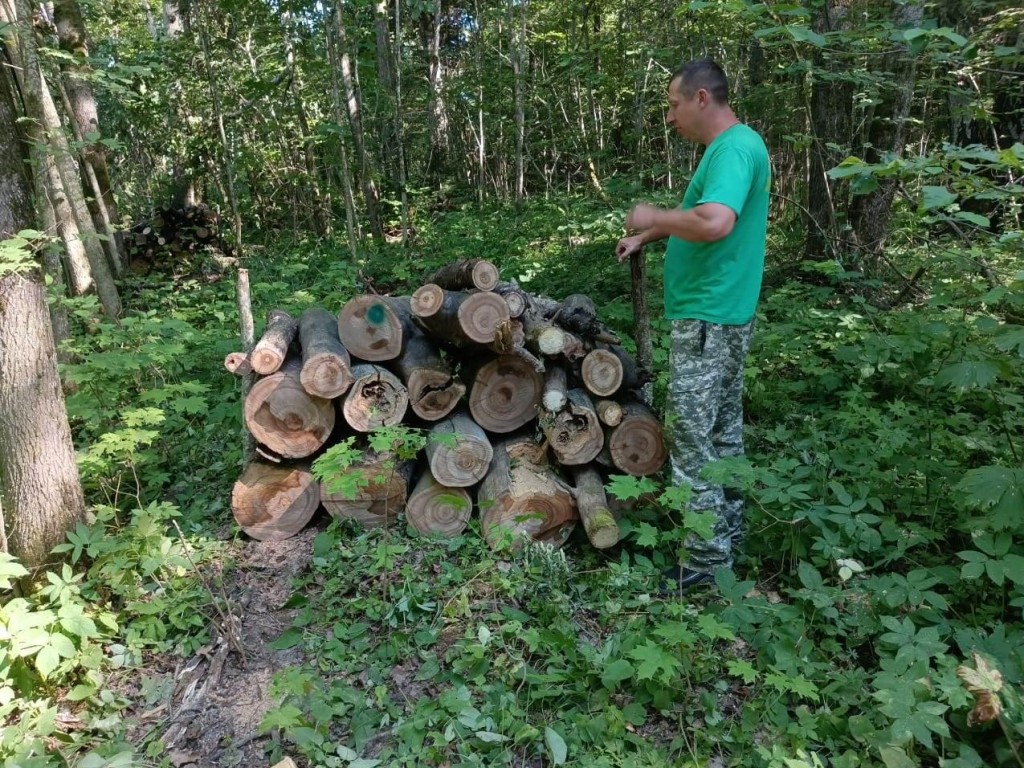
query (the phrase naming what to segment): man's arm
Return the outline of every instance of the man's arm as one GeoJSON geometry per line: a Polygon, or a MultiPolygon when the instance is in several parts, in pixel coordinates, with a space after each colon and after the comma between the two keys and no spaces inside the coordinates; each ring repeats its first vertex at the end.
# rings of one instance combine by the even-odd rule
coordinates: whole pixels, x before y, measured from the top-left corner
{"type": "Polygon", "coordinates": [[[690,242],[714,242],[722,239],[730,234],[735,224],[736,213],[728,206],[716,203],[706,203],[685,211],[677,209],[662,209],[646,204],[639,204],[630,211],[625,221],[627,229],[638,229],[644,231],[636,237],[646,238],[649,233],[654,233],[661,237],[674,236],[690,242]]]}

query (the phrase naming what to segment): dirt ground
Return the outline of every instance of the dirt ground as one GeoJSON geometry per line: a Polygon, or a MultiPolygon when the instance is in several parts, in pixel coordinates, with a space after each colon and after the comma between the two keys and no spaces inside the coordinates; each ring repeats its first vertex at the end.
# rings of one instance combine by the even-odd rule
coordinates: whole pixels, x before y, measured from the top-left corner
{"type": "Polygon", "coordinates": [[[224,591],[240,620],[235,625],[235,633],[245,651],[244,663],[225,633],[216,633],[214,639],[186,661],[171,657],[154,659],[131,685],[137,701],[160,699],[148,708],[142,703],[125,717],[134,724],[130,736],[133,743],[159,736],[175,768],[206,768],[210,766],[270,766],[267,754],[271,737],[259,735],[258,726],[265,713],[279,703],[270,694],[270,683],[276,671],[301,664],[303,657],[298,649],[276,650],[268,646],[290,625],[296,611],[281,607],[292,597],[292,580],[310,565],[314,538],[321,528],[313,525],[289,540],[268,543],[241,538],[236,545],[236,565],[225,578],[224,591]]]}

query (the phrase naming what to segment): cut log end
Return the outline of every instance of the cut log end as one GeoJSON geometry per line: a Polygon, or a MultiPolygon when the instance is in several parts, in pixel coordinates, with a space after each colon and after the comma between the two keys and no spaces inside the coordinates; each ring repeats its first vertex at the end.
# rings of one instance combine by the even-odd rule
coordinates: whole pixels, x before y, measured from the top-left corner
{"type": "Polygon", "coordinates": [[[360,432],[367,432],[373,429],[398,424],[404,418],[408,405],[408,396],[406,388],[399,379],[387,370],[378,366],[365,364],[352,367],[354,381],[342,404],[342,412],[345,419],[352,428],[360,432]]]}
{"type": "Polygon", "coordinates": [[[494,293],[482,292],[468,296],[459,306],[458,315],[460,326],[469,339],[478,343],[484,344],[492,342],[497,338],[498,328],[510,322],[508,306],[503,298],[494,293]]]}
{"type": "Polygon", "coordinates": [[[403,347],[403,326],[401,320],[391,306],[387,297],[363,295],[355,297],[347,302],[339,314],[338,323],[338,331],[341,342],[351,355],[366,361],[376,362],[394,359],[401,354],[403,347]]]}
{"type": "Polygon", "coordinates": [[[607,397],[617,392],[623,382],[623,369],[621,361],[613,352],[605,349],[595,349],[587,354],[581,365],[581,377],[587,389],[594,394],[600,397],[607,397]]]}
{"type": "Polygon", "coordinates": [[[336,519],[353,519],[365,528],[381,527],[391,522],[405,506],[409,490],[408,486],[413,466],[412,462],[397,462],[392,455],[367,453],[361,461],[345,470],[342,488],[334,488],[331,481],[324,482],[321,487],[321,497],[324,508],[336,519]]]}
{"type": "Polygon", "coordinates": [[[335,410],[330,400],[309,395],[300,385],[298,364],[289,363],[280,371],[262,379],[255,384],[245,400],[244,411],[246,424],[256,440],[284,458],[300,458],[311,455],[327,441],[335,425],[335,410]]]}
{"type": "Polygon", "coordinates": [[[465,530],[471,516],[473,505],[468,491],[463,488],[451,488],[441,485],[427,469],[421,477],[410,495],[406,510],[406,519],[420,535],[447,538],[457,536],[465,530]]]}
{"type": "Polygon", "coordinates": [[[487,363],[479,369],[471,385],[469,400],[469,407],[475,421],[486,430],[498,433],[508,433],[522,427],[536,417],[543,384],[543,377],[525,361],[515,356],[502,356],[487,363]]]}
{"type": "Polygon", "coordinates": [[[622,422],[612,430],[606,443],[614,466],[621,471],[634,476],[654,475],[664,464],[667,458],[667,451],[661,424],[646,407],[638,403],[630,402],[623,406],[624,412],[622,422]]]}
{"type": "Polygon", "coordinates": [[[235,519],[246,534],[255,539],[265,541],[274,541],[286,539],[298,533],[309,521],[315,513],[320,501],[319,488],[312,476],[305,468],[277,466],[251,462],[235,484],[232,493],[232,509],[235,519]]]}

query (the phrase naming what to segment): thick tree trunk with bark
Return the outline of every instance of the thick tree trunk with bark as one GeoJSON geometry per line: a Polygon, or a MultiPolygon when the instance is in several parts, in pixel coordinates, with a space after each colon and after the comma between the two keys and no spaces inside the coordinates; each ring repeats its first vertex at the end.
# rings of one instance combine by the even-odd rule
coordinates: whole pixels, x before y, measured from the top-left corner
{"type": "Polygon", "coordinates": [[[347,423],[358,432],[367,432],[380,427],[392,426],[401,422],[405,415],[408,405],[408,394],[403,384],[394,374],[382,367],[369,364],[360,364],[351,368],[354,381],[342,404],[342,412],[347,423]]]}
{"type": "Polygon", "coordinates": [[[330,400],[309,395],[300,384],[301,364],[299,360],[293,359],[284,364],[279,371],[258,381],[253,387],[245,401],[244,407],[246,423],[255,439],[283,458],[302,458],[312,454],[325,444],[335,426],[335,409],[330,400]]]}
{"type": "Polygon", "coordinates": [[[321,484],[321,500],[325,508],[334,518],[356,520],[365,528],[375,528],[391,523],[406,504],[415,462],[398,460],[392,454],[365,452],[361,461],[345,469],[343,477],[330,479],[321,484]],[[339,481],[342,487],[336,488],[332,485],[339,481]]]}
{"type": "Polygon", "coordinates": [[[481,526],[485,538],[492,547],[520,548],[527,537],[542,541],[557,547],[563,545],[575,526],[578,515],[572,494],[547,463],[540,448],[526,437],[497,444],[489,471],[478,489],[478,505],[481,511],[481,526]]]}
{"type": "Polygon", "coordinates": [[[497,433],[509,433],[523,426],[536,418],[543,387],[543,377],[526,361],[516,356],[502,356],[487,362],[470,374],[467,380],[470,388],[469,407],[475,421],[486,430],[497,433]]]}
{"type": "Polygon", "coordinates": [[[457,488],[469,487],[478,483],[486,474],[493,455],[493,448],[483,429],[464,411],[460,411],[433,426],[428,435],[425,451],[431,474],[443,486],[457,488]]]}
{"type": "Polygon", "coordinates": [[[300,379],[303,387],[309,394],[328,399],[332,399],[345,393],[353,383],[350,355],[338,337],[338,324],[335,316],[322,308],[310,308],[303,313],[300,319],[299,332],[302,360],[300,379]]]}
{"type": "Polygon", "coordinates": [[[246,534],[255,539],[263,541],[276,541],[289,538],[302,530],[315,514],[320,502],[320,488],[306,466],[285,467],[254,462],[249,464],[234,486],[232,494],[232,509],[235,519],[246,534]]]}
{"type": "Polygon", "coordinates": [[[463,487],[447,487],[438,482],[428,468],[421,475],[409,497],[406,509],[406,519],[421,535],[445,538],[452,538],[463,532],[471,517],[473,506],[469,492],[463,487]]]}
{"type": "MultiPolygon", "coordinates": [[[[25,566],[31,568],[45,564],[51,551],[84,515],[85,507],[59,376],[45,293],[37,272],[28,275],[8,274],[0,278],[0,549],[19,557],[25,566]]],[[[9,128],[0,133],[0,240],[33,225],[31,195],[25,175],[24,156],[16,134],[13,90],[9,72],[0,72],[0,124],[9,128]]]]}

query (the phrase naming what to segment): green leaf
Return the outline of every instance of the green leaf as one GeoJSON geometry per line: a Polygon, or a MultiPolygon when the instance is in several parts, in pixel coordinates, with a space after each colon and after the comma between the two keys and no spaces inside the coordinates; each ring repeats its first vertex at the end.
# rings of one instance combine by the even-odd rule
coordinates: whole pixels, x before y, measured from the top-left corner
{"type": "Polygon", "coordinates": [[[544,734],[545,745],[554,765],[560,765],[564,764],[567,758],[567,746],[562,736],[551,727],[545,727],[544,734]]]}
{"type": "Polygon", "coordinates": [[[1002,558],[1003,570],[1005,576],[1019,586],[1024,586],[1024,557],[1016,554],[1007,554],[1002,558]]]}
{"type": "Polygon", "coordinates": [[[983,511],[990,510],[993,514],[987,515],[983,522],[988,530],[1005,530],[1017,525],[1024,514],[1024,469],[1019,469],[989,465],[969,470],[956,486],[966,505],[983,511]]]}
{"type": "Polygon", "coordinates": [[[953,217],[958,220],[965,221],[982,228],[988,228],[991,222],[987,217],[967,211],[957,211],[953,217]]]}
{"type": "Polygon", "coordinates": [[[727,664],[727,669],[730,674],[741,679],[748,685],[753,683],[758,678],[758,673],[749,661],[732,659],[727,664]]]}
{"type": "Polygon", "coordinates": [[[508,737],[496,732],[479,730],[474,733],[477,738],[486,743],[499,743],[508,740],[508,737]]]}
{"type": "Polygon", "coordinates": [[[287,630],[278,638],[267,645],[274,650],[283,650],[295,647],[301,642],[303,636],[303,632],[301,628],[292,627],[287,630]]]}
{"type": "Polygon", "coordinates": [[[969,389],[985,389],[998,378],[999,368],[995,362],[988,360],[981,361],[968,361],[945,366],[936,375],[934,380],[937,385],[946,386],[963,391],[969,389]]]}
{"type": "Polygon", "coordinates": [[[98,690],[95,685],[87,684],[80,684],[73,687],[68,693],[66,698],[71,701],[81,701],[95,694],[98,690]]]}
{"type": "Polygon", "coordinates": [[[632,677],[635,671],[633,665],[624,659],[617,659],[606,666],[603,671],[601,677],[602,685],[609,690],[614,690],[621,681],[632,677]]]}
{"type": "Polygon", "coordinates": [[[714,616],[704,613],[699,616],[697,620],[700,634],[711,640],[721,639],[724,640],[731,640],[735,639],[735,635],[732,629],[727,625],[717,620],[714,616]]]}
{"type": "Polygon", "coordinates": [[[60,663],[60,655],[53,645],[45,645],[38,653],[35,658],[35,665],[40,674],[43,679],[47,678],[56,670],[60,663]]]}
{"type": "Polygon", "coordinates": [[[827,44],[825,37],[806,27],[787,25],[786,30],[795,41],[802,42],[808,42],[817,47],[823,47],[827,44]]]}
{"type": "Polygon", "coordinates": [[[667,652],[657,643],[649,640],[633,649],[627,654],[637,662],[637,679],[642,680],[650,680],[657,679],[665,683],[671,682],[677,670],[681,668],[681,661],[676,654],[667,652]]]}
{"type": "Polygon", "coordinates": [[[897,747],[890,746],[880,747],[880,757],[887,768],[917,768],[917,764],[912,759],[908,757],[905,751],[897,747]]]}
{"type": "Polygon", "coordinates": [[[1001,351],[1010,353],[1015,350],[1019,357],[1024,358],[1024,326],[1016,325],[1007,325],[1002,327],[1001,331],[997,334],[994,340],[994,345],[1001,351]]]}
{"type": "Polygon", "coordinates": [[[643,493],[651,493],[657,490],[657,485],[649,478],[638,478],[627,475],[611,475],[605,487],[606,491],[620,501],[632,499],[639,499],[643,493]]]}
{"type": "Polygon", "coordinates": [[[922,186],[922,201],[921,206],[924,211],[932,210],[936,208],[948,206],[957,200],[957,196],[944,186],[922,186]]]}

